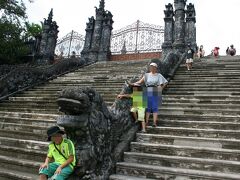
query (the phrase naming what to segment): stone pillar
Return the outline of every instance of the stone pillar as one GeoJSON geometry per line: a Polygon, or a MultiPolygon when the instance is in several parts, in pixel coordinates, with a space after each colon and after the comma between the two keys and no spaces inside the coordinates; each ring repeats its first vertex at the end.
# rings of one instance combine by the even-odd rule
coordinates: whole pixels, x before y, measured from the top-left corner
{"type": "Polygon", "coordinates": [[[54,21],[52,21],[53,14],[53,10],[52,8],[47,19],[48,20],[44,19],[42,36],[40,44],[39,53],[39,54],[41,58],[39,60],[38,58],[38,63],[46,63],[50,61],[48,60],[53,60],[54,56],[55,49],[57,41],[58,33],[59,32],[58,29],[57,23],[54,21]]]}
{"type": "Polygon", "coordinates": [[[111,55],[110,48],[110,44],[112,27],[113,21],[111,12],[107,11],[104,10],[105,3],[104,0],[101,0],[99,8],[96,8],[96,20],[94,20],[93,16],[92,18],[88,24],[87,23],[86,36],[85,43],[83,51],[81,53],[81,58],[86,62],[106,61],[110,59],[110,53],[111,55]]]}
{"type": "Polygon", "coordinates": [[[112,19],[113,16],[112,16],[111,12],[108,11],[105,16],[103,23],[103,26],[101,38],[100,49],[98,57],[98,61],[106,61],[110,59],[111,52],[110,50],[111,36],[113,20],[112,19]]]}
{"type": "Polygon", "coordinates": [[[163,57],[170,51],[172,50],[172,45],[174,41],[174,22],[173,18],[174,14],[173,12],[173,8],[172,4],[169,3],[169,4],[165,6],[166,8],[166,10],[164,12],[165,16],[164,20],[165,24],[164,31],[164,44],[163,42],[162,47],[163,57]]]}
{"type": "Polygon", "coordinates": [[[48,33],[50,28],[48,24],[49,23],[46,23],[47,20],[45,19],[44,21],[42,35],[40,45],[40,51],[39,49],[40,54],[44,56],[47,46],[48,38],[48,33]]]}
{"type": "Polygon", "coordinates": [[[173,48],[178,51],[183,52],[185,51],[185,9],[186,1],[188,0],[174,0],[175,13],[174,34],[174,39],[173,48]]]}
{"type": "Polygon", "coordinates": [[[191,47],[196,50],[197,46],[196,41],[196,25],[195,27],[196,19],[196,15],[194,6],[191,2],[188,6],[187,4],[186,17],[186,22],[185,41],[186,45],[189,44],[191,44],[191,47]]]}
{"type": "Polygon", "coordinates": [[[57,42],[58,34],[59,30],[58,32],[58,27],[55,21],[53,23],[52,21],[51,27],[48,34],[48,41],[47,46],[46,53],[50,59],[54,57],[56,44],[57,42]]]}
{"type": "Polygon", "coordinates": [[[90,60],[88,58],[90,49],[91,49],[92,42],[92,38],[93,32],[95,21],[94,17],[92,16],[93,17],[89,18],[89,23],[88,21],[87,26],[85,30],[86,32],[84,45],[83,49],[81,53],[81,57],[86,63],[90,60]]]}
{"type": "Polygon", "coordinates": [[[103,24],[104,17],[105,13],[104,8],[104,1],[102,0],[100,2],[100,7],[98,8],[96,8],[96,20],[95,22],[93,35],[92,40],[92,50],[95,51],[99,51],[101,39],[103,24]]]}
{"type": "Polygon", "coordinates": [[[89,18],[89,23],[88,21],[87,26],[85,30],[86,31],[85,40],[83,51],[89,51],[91,48],[92,38],[93,32],[95,21],[94,17],[92,16],[93,17],[89,18]]]}

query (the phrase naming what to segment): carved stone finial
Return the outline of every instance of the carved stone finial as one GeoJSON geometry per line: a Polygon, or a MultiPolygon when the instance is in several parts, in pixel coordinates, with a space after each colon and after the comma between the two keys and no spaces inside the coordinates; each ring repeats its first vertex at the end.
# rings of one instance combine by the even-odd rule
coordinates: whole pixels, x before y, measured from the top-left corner
{"type": "Polygon", "coordinates": [[[165,18],[172,18],[174,14],[173,12],[173,8],[172,4],[169,3],[169,4],[165,6],[166,8],[166,10],[164,10],[165,18]]]}
{"type": "Polygon", "coordinates": [[[195,18],[196,14],[194,5],[191,3],[188,5],[187,4],[186,17],[187,18],[195,18]]]}
{"type": "Polygon", "coordinates": [[[100,4],[99,9],[104,10],[105,6],[105,1],[104,0],[100,0],[100,4]]]}
{"type": "Polygon", "coordinates": [[[48,21],[51,22],[52,22],[53,14],[53,10],[52,8],[48,16],[48,21]]]}
{"type": "Polygon", "coordinates": [[[126,41],[124,41],[121,51],[121,54],[126,54],[127,53],[126,46],[126,41]]]}

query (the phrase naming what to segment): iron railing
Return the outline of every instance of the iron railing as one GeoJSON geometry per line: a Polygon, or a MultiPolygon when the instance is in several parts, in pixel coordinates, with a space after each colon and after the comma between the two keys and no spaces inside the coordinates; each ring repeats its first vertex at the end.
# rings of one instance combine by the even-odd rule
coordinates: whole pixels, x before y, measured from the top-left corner
{"type": "MultiPolygon", "coordinates": [[[[138,20],[134,23],[123,28],[112,32],[111,43],[111,50],[112,54],[121,54],[124,47],[127,53],[131,53],[154,52],[161,51],[161,47],[164,40],[164,27],[162,26],[145,23],[138,20]]],[[[62,38],[57,42],[56,51],[57,56],[62,52],[64,57],[69,57],[74,50],[76,54],[79,57],[84,45],[84,36],[74,31],[72,31],[62,38]]]]}

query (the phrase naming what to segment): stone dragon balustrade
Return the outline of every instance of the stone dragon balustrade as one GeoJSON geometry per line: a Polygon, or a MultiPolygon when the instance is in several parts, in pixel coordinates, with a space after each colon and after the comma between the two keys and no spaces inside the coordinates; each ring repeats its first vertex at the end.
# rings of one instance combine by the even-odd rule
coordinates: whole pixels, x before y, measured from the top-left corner
{"type": "MultiPolygon", "coordinates": [[[[123,159],[123,153],[129,149],[130,142],[134,140],[135,135],[138,129],[137,125],[133,123],[130,111],[131,103],[131,99],[116,99],[112,106],[108,108],[102,98],[100,94],[93,89],[88,87],[87,88],[77,87],[69,87],[62,91],[57,101],[59,106],[59,110],[65,113],[65,115],[60,116],[57,121],[58,125],[63,126],[68,137],[75,142],[78,165],[72,178],[73,180],[82,179],[99,179],[103,180],[108,179],[109,175],[113,173],[117,162],[123,159]]],[[[159,66],[159,70],[166,78],[171,79],[177,68],[181,63],[184,58],[184,54],[171,52],[165,57],[163,61],[159,61],[159,59],[153,59],[152,62],[156,62],[159,66]]],[[[125,84],[122,89],[121,93],[126,94],[132,94],[131,89],[125,84]]],[[[140,77],[134,77],[129,81],[134,82],[140,77]]]]}

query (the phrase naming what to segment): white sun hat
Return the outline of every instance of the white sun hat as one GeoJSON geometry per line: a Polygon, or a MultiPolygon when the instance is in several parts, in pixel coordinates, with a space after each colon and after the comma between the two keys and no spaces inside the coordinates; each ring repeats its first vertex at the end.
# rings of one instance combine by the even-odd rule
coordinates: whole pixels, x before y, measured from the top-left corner
{"type": "Polygon", "coordinates": [[[152,62],[151,64],[150,62],[150,66],[153,66],[157,68],[158,67],[156,63],[152,62]]]}

